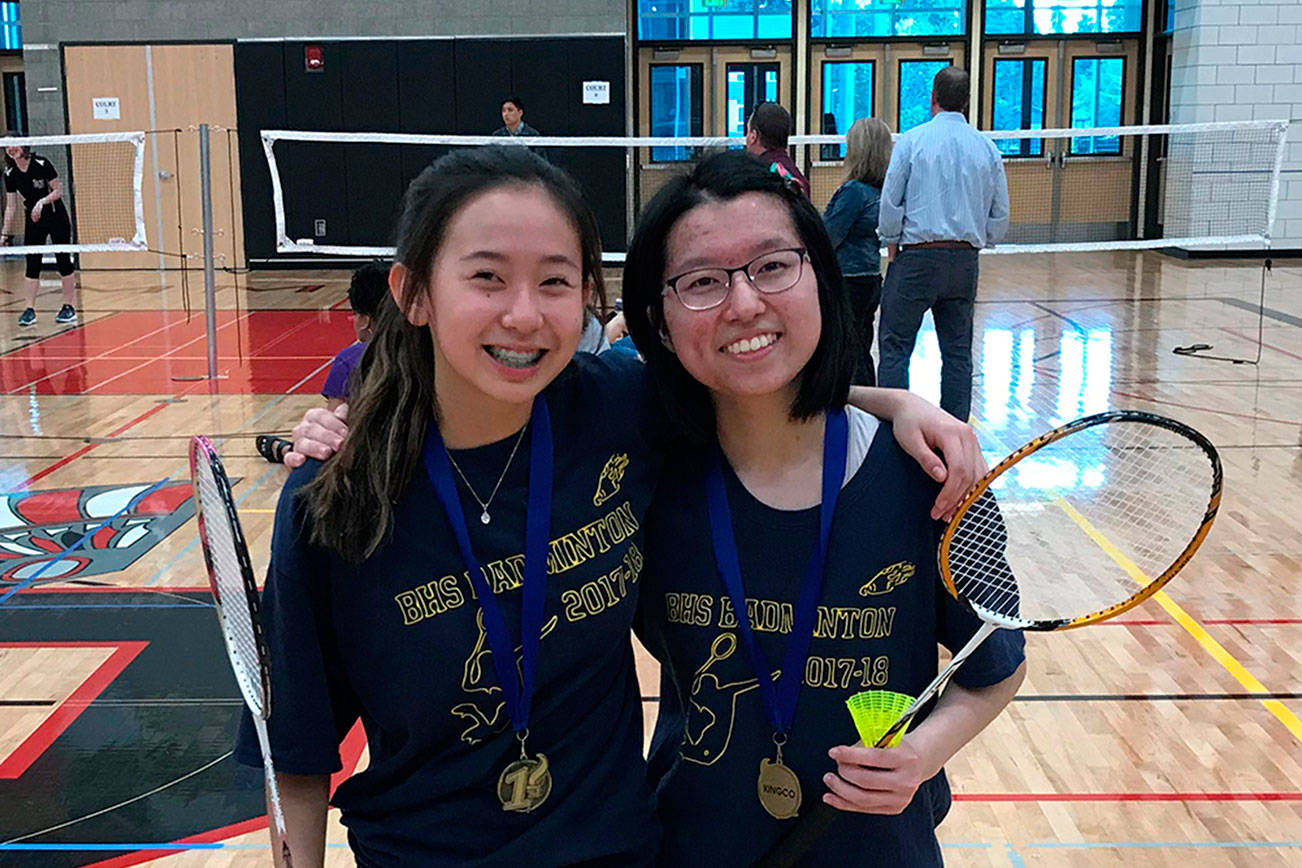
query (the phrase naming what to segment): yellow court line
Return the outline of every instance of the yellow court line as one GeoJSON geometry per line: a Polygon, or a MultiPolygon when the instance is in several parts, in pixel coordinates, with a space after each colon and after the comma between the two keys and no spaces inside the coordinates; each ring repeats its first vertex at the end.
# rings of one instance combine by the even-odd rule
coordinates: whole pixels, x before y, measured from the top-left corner
{"type": "MultiPolygon", "coordinates": [[[[1208,632],[1200,623],[1191,616],[1164,591],[1158,590],[1152,598],[1250,693],[1265,694],[1271,692],[1218,642],[1208,632]]],[[[1054,501],[1079,527],[1133,579],[1145,587],[1153,581],[1069,503],[1059,496],[1055,496],[1054,501]]],[[[1259,701],[1302,743],[1302,721],[1282,703],[1273,699],[1259,701]]]]}
{"type": "Polygon", "coordinates": [[[269,508],[240,508],[239,511],[242,514],[274,514],[277,510],[269,508]]]}

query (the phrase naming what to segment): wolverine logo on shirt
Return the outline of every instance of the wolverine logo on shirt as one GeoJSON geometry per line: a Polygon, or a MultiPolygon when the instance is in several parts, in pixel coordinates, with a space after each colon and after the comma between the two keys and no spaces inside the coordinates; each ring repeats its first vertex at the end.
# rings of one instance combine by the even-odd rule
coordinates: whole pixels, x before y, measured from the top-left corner
{"type": "Polygon", "coordinates": [[[627,454],[618,454],[611,456],[602,469],[592,501],[594,506],[601,506],[618,492],[626,470],[630,464],[627,454]]]}
{"type": "Polygon", "coordinates": [[[916,573],[916,566],[908,561],[902,561],[883,568],[867,583],[860,587],[859,596],[882,595],[887,594],[904,583],[916,573]]]}

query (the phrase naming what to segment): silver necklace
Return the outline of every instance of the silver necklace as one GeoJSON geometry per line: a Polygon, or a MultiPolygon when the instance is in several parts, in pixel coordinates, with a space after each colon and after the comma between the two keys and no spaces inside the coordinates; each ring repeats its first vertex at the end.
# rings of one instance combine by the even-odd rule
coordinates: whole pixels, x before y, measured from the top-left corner
{"type": "Polygon", "coordinates": [[[445,448],[449,461],[476,502],[480,505],[482,510],[480,518],[482,524],[487,525],[491,522],[491,516],[489,512],[489,506],[497,493],[511,465],[528,426],[527,422],[521,430],[514,445],[507,462],[487,500],[480,498],[464,473],[453,458],[450,451],[445,448]]]}

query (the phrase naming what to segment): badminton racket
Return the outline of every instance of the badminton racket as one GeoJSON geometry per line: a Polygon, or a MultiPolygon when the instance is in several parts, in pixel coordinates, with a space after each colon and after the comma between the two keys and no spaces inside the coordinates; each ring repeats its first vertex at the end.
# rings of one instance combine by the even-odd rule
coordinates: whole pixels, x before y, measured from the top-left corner
{"type": "MultiPolygon", "coordinates": [[[[1130,610],[1158,592],[1187,564],[1208,534],[1221,500],[1222,470],[1217,450],[1203,434],[1173,419],[1140,411],[1111,411],[1078,419],[1031,440],[998,463],[968,492],[945,529],[938,550],[938,566],[944,589],[982,620],[978,631],[873,746],[884,747],[905,728],[995,630],[1060,631],[1102,622],[1130,610]]],[[[777,868],[795,863],[841,812],[819,801],[757,864],[777,868]]]]}
{"type": "Polygon", "coordinates": [[[279,792],[275,777],[267,725],[271,710],[269,655],[261,623],[259,598],[252,567],[228,478],[211,442],[206,437],[194,436],[190,445],[190,464],[201,542],[214,600],[232,669],[251,715],[259,743],[273,822],[280,842],[283,865],[289,867],[291,862],[279,792]]]}

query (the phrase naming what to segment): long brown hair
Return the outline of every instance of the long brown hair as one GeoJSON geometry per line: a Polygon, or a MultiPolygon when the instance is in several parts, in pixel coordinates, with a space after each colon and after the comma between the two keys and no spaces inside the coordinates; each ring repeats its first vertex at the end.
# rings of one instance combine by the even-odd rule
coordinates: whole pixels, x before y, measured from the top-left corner
{"type": "Polygon", "coordinates": [[[331,548],[349,561],[362,562],[379,548],[391,530],[393,511],[419,465],[431,413],[437,412],[431,329],[410,324],[404,312],[429,292],[428,278],[450,221],[471,197],[502,186],[526,186],[544,189],[573,223],[581,240],[583,280],[591,285],[597,298],[604,300],[600,238],[594,218],[574,180],[525,148],[497,146],[452,152],[425,169],[407,188],[397,229],[396,258],[408,271],[400,304],[387,294],[377,315],[374,334],[358,368],[349,418],[350,432],[338,454],[303,490],[311,518],[311,542],[331,548]]]}

